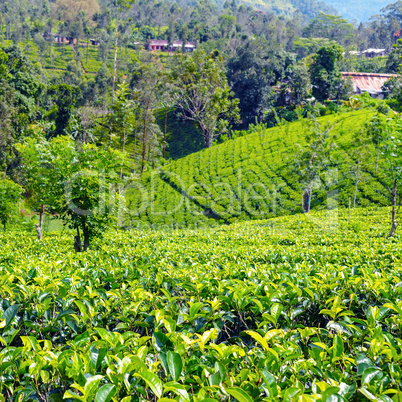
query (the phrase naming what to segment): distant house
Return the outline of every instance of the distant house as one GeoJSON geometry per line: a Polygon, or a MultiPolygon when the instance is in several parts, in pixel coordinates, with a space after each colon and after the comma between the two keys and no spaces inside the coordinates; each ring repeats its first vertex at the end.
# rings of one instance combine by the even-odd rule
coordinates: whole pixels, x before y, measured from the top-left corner
{"type": "Polygon", "coordinates": [[[387,81],[396,76],[397,75],[391,74],[362,73],[356,72],[342,72],[342,78],[346,80],[349,76],[352,81],[355,94],[361,94],[365,92],[369,93],[372,97],[377,98],[384,98],[384,92],[382,88],[387,81]]]}
{"type": "Polygon", "coordinates": [[[349,55],[354,56],[364,57],[369,58],[380,57],[387,56],[388,54],[386,50],[387,49],[365,49],[367,50],[359,51],[348,51],[349,55]]]}
{"type": "Polygon", "coordinates": [[[48,33],[44,35],[45,40],[50,41],[55,43],[66,44],[76,44],[77,41],[78,40],[71,37],[68,37],[54,33],[48,33]]]}
{"type": "Polygon", "coordinates": [[[95,46],[99,46],[100,44],[100,40],[92,39],[90,39],[91,45],[95,46]]]}
{"type": "Polygon", "coordinates": [[[386,49],[369,49],[362,51],[360,54],[368,58],[380,57],[387,56],[387,54],[386,49]]]}
{"type": "MultiPolygon", "coordinates": [[[[151,39],[147,44],[147,49],[151,51],[173,51],[181,50],[183,46],[183,42],[181,41],[175,41],[171,44],[166,40],[159,40],[151,39]]],[[[188,52],[193,52],[196,48],[196,46],[194,42],[186,42],[184,46],[185,51],[188,52]]]]}
{"type": "Polygon", "coordinates": [[[395,43],[400,39],[402,39],[402,31],[401,29],[393,35],[394,43],[395,43]]]}
{"type": "Polygon", "coordinates": [[[361,52],[357,51],[349,51],[349,54],[353,56],[361,56],[361,52]]]}

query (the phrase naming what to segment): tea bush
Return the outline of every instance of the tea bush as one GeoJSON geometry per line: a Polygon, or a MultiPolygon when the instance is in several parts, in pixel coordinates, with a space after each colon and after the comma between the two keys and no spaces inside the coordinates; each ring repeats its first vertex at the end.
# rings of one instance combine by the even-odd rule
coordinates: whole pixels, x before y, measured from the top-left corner
{"type": "Polygon", "coordinates": [[[77,254],[71,252],[70,233],[50,233],[40,243],[29,232],[0,233],[0,400],[37,401],[104,401],[256,401],[338,401],[355,400],[400,401],[402,385],[402,253],[399,236],[386,241],[388,209],[368,209],[353,210],[351,224],[347,220],[347,211],[333,210],[195,230],[110,232],[87,253],[77,254]]]}

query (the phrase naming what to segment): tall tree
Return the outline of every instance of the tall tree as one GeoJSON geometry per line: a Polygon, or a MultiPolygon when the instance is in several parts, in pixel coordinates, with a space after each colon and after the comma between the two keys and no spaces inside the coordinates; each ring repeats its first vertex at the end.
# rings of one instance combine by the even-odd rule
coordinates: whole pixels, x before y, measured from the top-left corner
{"type": "Polygon", "coordinates": [[[311,83],[309,71],[307,66],[302,62],[300,62],[289,67],[288,76],[289,81],[288,86],[290,88],[291,102],[294,105],[298,106],[310,96],[311,92],[311,83]]]}
{"type": "Polygon", "coordinates": [[[14,143],[22,138],[28,125],[34,121],[38,110],[38,103],[42,86],[39,79],[39,72],[22,53],[21,49],[17,45],[4,48],[0,48],[0,168],[9,169],[12,167],[17,158],[13,150],[14,143]]]}
{"type": "Polygon", "coordinates": [[[304,121],[305,135],[305,144],[302,146],[299,145],[295,160],[293,164],[294,172],[298,177],[303,191],[303,208],[306,213],[310,213],[313,191],[321,187],[323,175],[329,168],[331,164],[331,151],[333,147],[330,137],[331,126],[322,127],[320,123],[315,117],[310,115],[308,119],[304,121]]]}
{"type": "Polygon", "coordinates": [[[238,48],[235,56],[229,59],[227,67],[227,72],[228,80],[236,97],[239,101],[240,112],[243,123],[246,126],[251,123],[255,123],[255,120],[262,121],[267,111],[274,106],[276,95],[273,87],[284,78],[288,67],[294,63],[293,57],[288,53],[274,49],[270,46],[269,42],[261,38],[248,41],[238,48]]]}
{"type": "Polygon", "coordinates": [[[117,74],[118,53],[119,37],[121,35],[123,26],[123,15],[124,10],[128,10],[135,1],[136,0],[110,0],[109,3],[113,12],[115,18],[112,22],[114,33],[114,57],[113,66],[112,89],[112,106],[114,101],[115,89],[117,74]]]}
{"type": "Polygon", "coordinates": [[[401,203],[401,198],[398,190],[402,180],[402,125],[399,120],[391,121],[389,119],[388,123],[391,127],[387,130],[388,134],[385,140],[385,145],[383,153],[384,154],[386,171],[388,179],[391,196],[392,205],[391,216],[391,228],[388,237],[394,237],[398,224],[397,217],[401,203]]]}
{"type": "Polygon", "coordinates": [[[119,183],[119,172],[124,156],[120,151],[110,148],[101,148],[91,144],[81,144],[78,148],[76,143],[70,137],[60,136],[50,140],[29,138],[18,147],[24,162],[27,175],[34,179],[33,176],[40,177],[42,189],[45,198],[42,202],[50,206],[51,212],[56,213],[65,225],[75,230],[74,247],[77,252],[87,251],[91,240],[95,237],[102,235],[107,226],[113,223],[118,199],[113,191],[114,185],[119,183]]]}
{"type": "Polygon", "coordinates": [[[57,0],[52,6],[52,14],[54,19],[60,21],[62,28],[62,34],[78,40],[84,36],[84,28],[86,24],[94,26],[94,22],[93,19],[94,15],[100,11],[98,0],[57,0]]]}
{"type": "Polygon", "coordinates": [[[75,109],[75,106],[81,94],[81,90],[77,87],[72,86],[65,84],[60,84],[58,85],[54,85],[48,88],[48,92],[52,97],[55,105],[53,110],[49,117],[54,118],[55,122],[55,128],[53,136],[62,135],[67,135],[67,129],[69,125],[70,119],[75,109]]]}
{"type": "Polygon", "coordinates": [[[163,65],[155,61],[154,63],[142,63],[138,65],[133,73],[131,84],[134,89],[134,98],[138,106],[137,110],[135,136],[134,158],[140,157],[141,163],[141,172],[143,172],[147,163],[155,164],[157,156],[161,155],[162,132],[156,122],[156,113],[158,108],[163,100],[163,89],[168,90],[168,87],[163,65]]]}
{"type": "MultiPolygon", "coordinates": [[[[115,147],[125,153],[128,141],[132,136],[136,122],[135,121],[135,110],[136,106],[133,100],[131,98],[130,100],[131,92],[127,83],[122,83],[118,88],[116,92],[115,101],[113,106],[112,127],[112,135],[111,139],[114,146],[115,147]]],[[[122,178],[123,172],[121,169],[120,178],[122,178]]]]}
{"type": "Polygon", "coordinates": [[[206,148],[211,147],[214,139],[220,134],[224,133],[227,129],[230,121],[238,121],[238,100],[234,98],[229,86],[221,58],[219,54],[214,54],[208,55],[202,51],[198,51],[191,56],[184,55],[177,58],[177,62],[172,69],[172,80],[175,84],[175,86],[172,97],[177,108],[181,111],[184,118],[196,122],[202,131],[206,148]]]}
{"type": "Polygon", "coordinates": [[[347,46],[351,44],[355,36],[354,31],[354,26],[340,16],[330,15],[320,12],[316,17],[311,20],[309,24],[306,28],[304,33],[306,37],[320,38],[324,38],[335,41],[343,46],[347,46]]]}
{"type": "Polygon", "coordinates": [[[395,45],[394,45],[392,50],[387,59],[386,68],[387,73],[395,74],[395,73],[399,72],[401,64],[402,64],[402,39],[399,39],[395,45]]]}
{"type": "Polygon", "coordinates": [[[337,91],[341,83],[342,77],[337,63],[343,56],[343,48],[335,44],[322,47],[318,50],[317,54],[313,57],[313,61],[310,67],[311,80],[313,88],[313,95],[317,100],[322,102],[332,96],[337,96],[337,91]]]}

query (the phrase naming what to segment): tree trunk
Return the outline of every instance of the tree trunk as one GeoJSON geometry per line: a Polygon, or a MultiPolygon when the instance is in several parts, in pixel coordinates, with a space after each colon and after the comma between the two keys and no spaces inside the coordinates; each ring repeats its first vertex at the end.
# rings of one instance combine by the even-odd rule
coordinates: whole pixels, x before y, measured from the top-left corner
{"type": "Polygon", "coordinates": [[[142,156],[141,173],[142,173],[144,169],[145,164],[146,152],[146,132],[147,126],[146,121],[146,117],[144,114],[143,136],[142,141],[142,148],[143,146],[142,152],[142,156]]]}
{"type": "Polygon", "coordinates": [[[137,140],[137,131],[135,127],[134,134],[134,147],[133,158],[135,161],[136,156],[137,140]]]}
{"type": "Polygon", "coordinates": [[[396,209],[397,205],[397,181],[395,178],[392,194],[393,205],[392,210],[392,224],[390,232],[388,237],[393,237],[397,228],[398,224],[396,218],[397,213],[396,209]]]}
{"type": "Polygon", "coordinates": [[[39,224],[34,225],[36,226],[37,236],[39,240],[42,240],[43,236],[42,230],[43,228],[44,217],[45,213],[46,207],[43,203],[41,206],[39,217],[39,224]]]}
{"type": "Polygon", "coordinates": [[[86,252],[89,246],[89,231],[86,225],[84,224],[83,223],[83,228],[84,242],[83,251],[86,252]]]}
{"type": "Polygon", "coordinates": [[[117,71],[117,62],[118,42],[118,35],[117,26],[116,24],[115,37],[115,43],[114,60],[113,69],[112,90],[111,108],[110,125],[110,144],[112,141],[112,129],[113,111],[114,99],[115,91],[115,87],[117,71]]]}
{"type": "Polygon", "coordinates": [[[206,148],[210,148],[212,146],[213,140],[213,136],[212,134],[208,132],[204,132],[205,146],[206,148]]]}
{"type": "MultiPolygon", "coordinates": [[[[122,150],[123,154],[125,152],[126,138],[126,130],[124,127],[123,134],[122,146],[122,150]]],[[[122,180],[123,176],[123,167],[121,167],[120,172],[120,180],[122,180]]],[[[120,184],[119,186],[119,194],[120,192],[120,184]]]]}
{"type": "Polygon", "coordinates": [[[165,121],[164,134],[163,151],[163,158],[165,158],[166,144],[167,128],[167,106],[165,109],[165,121]]]}
{"type": "Polygon", "coordinates": [[[115,37],[115,43],[114,60],[113,71],[112,90],[112,107],[114,103],[115,84],[116,82],[117,67],[117,63],[118,45],[118,35],[117,26],[116,24],[115,37]]]}
{"type": "Polygon", "coordinates": [[[351,199],[349,196],[349,210],[348,221],[350,224],[351,218],[351,199]]]}
{"type": "Polygon", "coordinates": [[[356,178],[355,184],[355,188],[353,202],[353,208],[357,207],[356,206],[356,202],[357,194],[358,184],[359,180],[357,179],[356,178]]]}
{"type": "Polygon", "coordinates": [[[311,204],[311,191],[307,189],[306,189],[304,193],[303,194],[303,209],[305,213],[309,213],[310,212],[311,204]]]}
{"type": "Polygon", "coordinates": [[[74,238],[74,247],[76,252],[82,252],[82,248],[81,239],[80,235],[79,228],[77,228],[77,234],[74,238]]]}

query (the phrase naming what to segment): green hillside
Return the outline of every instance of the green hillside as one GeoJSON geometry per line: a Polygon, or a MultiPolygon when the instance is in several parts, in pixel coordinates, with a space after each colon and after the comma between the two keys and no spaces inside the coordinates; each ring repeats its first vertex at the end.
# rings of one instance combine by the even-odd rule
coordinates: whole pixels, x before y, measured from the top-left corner
{"type": "MultiPolygon", "coordinates": [[[[272,12],[278,15],[289,17],[293,16],[296,12],[300,11],[303,14],[309,17],[314,17],[320,11],[331,14],[335,14],[336,12],[335,8],[330,6],[328,2],[317,0],[239,0],[238,3],[246,6],[250,6],[255,9],[267,12],[272,12]]],[[[215,0],[216,4],[221,6],[226,2],[223,0],[215,0]]]]}
{"type": "Polygon", "coordinates": [[[296,12],[296,8],[292,4],[290,1],[270,0],[243,0],[240,2],[246,6],[251,6],[254,8],[266,11],[272,11],[277,14],[284,15],[288,15],[288,16],[292,15],[296,12]]]}
{"type": "MultiPolygon", "coordinates": [[[[127,191],[127,204],[128,212],[125,226],[156,226],[171,225],[177,227],[185,226],[214,225],[221,223],[229,223],[239,220],[253,220],[301,212],[303,189],[294,170],[294,160],[298,144],[303,144],[305,135],[301,121],[283,126],[261,131],[238,138],[174,161],[158,170],[147,173],[127,191]]],[[[331,136],[337,146],[333,151],[333,167],[330,172],[335,178],[324,179],[320,186],[313,191],[312,208],[319,209],[338,204],[347,205],[349,197],[353,196],[355,182],[350,170],[355,163],[351,154],[351,145],[352,133],[360,129],[364,123],[373,116],[374,112],[366,109],[337,115],[331,115],[320,118],[321,125],[332,124],[331,136]]],[[[386,180],[381,165],[375,178],[375,153],[374,148],[364,166],[363,176],[358,186],[357,199],[357,206],[382,205],[389,205],[388,191],[384,184],[386,180]]]]}
{"type": "MultiPolygon", "coordinates": [[[[94,74],[99,71],[103,63],[102,49],[98,46],[93,46],[82,41],[79,46],[74,47],[69,45],[46,42],[45,48],[41,51],[37,44],[31,41],[19,42],[18,45],[29,58],[31,62],[38,63],[43,67],[45,74],[52,76],[60,74],[63,71],[67,70],[68,64],[73,61],[78,60],[83,74],[89,76],[94,74]],[[79,53],[76,53],[77,49],[79,53]]],[[[128,66],[136,56],[135,51],[122,46],[119,50],[119,56],[118,71],[122,74],[127,73],[128,66]]],[[[113,67],[114,48],[112,45],[106,52],[105,57],[105,63],[112,72],[113,67]]],[[[4,46],[9,46],[13,45],[13,41],[3,41],[4,46]]]]}

